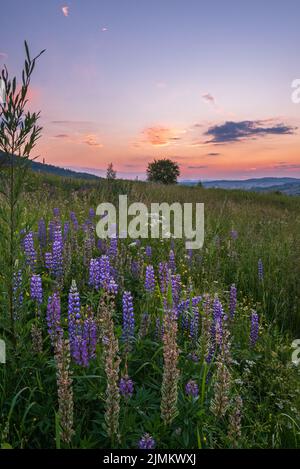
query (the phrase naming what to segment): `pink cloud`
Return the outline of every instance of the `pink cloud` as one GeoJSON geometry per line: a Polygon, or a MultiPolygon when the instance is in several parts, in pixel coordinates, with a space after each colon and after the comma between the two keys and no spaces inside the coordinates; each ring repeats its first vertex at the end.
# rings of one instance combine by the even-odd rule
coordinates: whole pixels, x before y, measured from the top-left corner
{"type": "Polygon", "coordinates": [[[61,9],[64,16],[67,17],[68,17],[69,13],[69,6],[63,6],[61,9]]]}
{"type": "Polygon", "coordinates": [[[154,146],[163,146],[168,145],[175,141],[180,140],[179,132],[174,129],[168,127],[157,125],[158,126],[153,126],[145,128],[142,132],[146,142],[154,146]]]}
{"type": "Polygon", "coordinates": [[[209,104],[213,104],[213,106],[216,102],[215,99],[213,95],[209,93],[204,93],[203,95],[202,93],[202,98],[205,102],[209,104]]]}
{"type": "Polygon", "coordinates": [[[104,145],[97,141],[97,136],[94,134],[89,134],[84,137],[83,143],[87,144],[88,145],[93,147],[102,148],[103,146],[104,145]]]}

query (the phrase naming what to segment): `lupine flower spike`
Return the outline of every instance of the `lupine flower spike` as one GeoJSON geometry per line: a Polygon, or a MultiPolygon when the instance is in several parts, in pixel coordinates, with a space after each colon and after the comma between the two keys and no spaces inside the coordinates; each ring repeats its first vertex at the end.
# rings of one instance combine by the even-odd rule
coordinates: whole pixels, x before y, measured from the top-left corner
{"type": "Polygon", "coordinates": [[[155,441],[152,436],[147,433],[143,435],[143,436],[140,440],[138,446],[139,449],[154,449],[155,447],[155,441]]]}

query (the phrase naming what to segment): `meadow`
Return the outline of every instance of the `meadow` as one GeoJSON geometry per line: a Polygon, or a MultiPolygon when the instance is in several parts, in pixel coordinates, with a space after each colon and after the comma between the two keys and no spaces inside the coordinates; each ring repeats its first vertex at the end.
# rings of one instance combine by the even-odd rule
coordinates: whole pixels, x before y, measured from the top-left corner
{"type": "Polygon", "coordinates": [[[14,275],[14,333],[16,340],[12,340],[6,318],[6,291],[1,287],[1,337],[6,341],[6,364],[0,364],[0,440],[2,448],[221,448],[300,448],[300,405],[299,368],[292,363],[292,342],[300,337],[300,198],[280,195],[163,185],[121,180],[82,181],[31,173],[21,203],[21,238],[14,275]],[[117,204],[119,194],[127,194],[129,202],[203,202],[205,206],[205,241],[202,250],[186,251],[183,240],[98,240],[95,231],[97,205],[103,201],[117,204]]]}

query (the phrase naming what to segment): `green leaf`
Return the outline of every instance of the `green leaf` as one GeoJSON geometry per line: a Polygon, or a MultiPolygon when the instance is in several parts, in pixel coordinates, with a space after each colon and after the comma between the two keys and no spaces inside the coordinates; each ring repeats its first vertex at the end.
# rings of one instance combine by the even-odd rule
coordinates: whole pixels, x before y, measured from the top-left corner
{"type": "Polygon", "coordinates": [[[1,445],[1,449],[13,449],[13,447],[8,443],[2,443],[1,445]]]}
{"type": "Polygon", "coordinates": [[[31,61],[29,50],[28,45],[26,39],[24,42],[26,54],[29,64],[31,61]]]}

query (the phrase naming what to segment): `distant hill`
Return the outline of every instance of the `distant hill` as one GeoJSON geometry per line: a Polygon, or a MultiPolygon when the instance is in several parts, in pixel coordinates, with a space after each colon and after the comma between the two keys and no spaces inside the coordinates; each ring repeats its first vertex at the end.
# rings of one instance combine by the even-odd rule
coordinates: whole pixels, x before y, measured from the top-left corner
{"type": "MultiPolygon", "coordinates": [[[[283,177],[267,177],[263,178],[256,178],[244,180],[224,180],[206,181],[202,181],[203,187],[208,188],[237,189],[260,192],[278,191],[288,195],[300,195],[300,179],[295,178],[283,177]]],[[[197,185],[199,181],[181,181],[181,184],[192,186],[197,185]]]]}
{"type": "MultiPolygon", "coordinates": [[[[78,172],[52,165],[42,163],[34,161],[30,161],[30,167],[34,172],[45,173],[63,177],[68,178],[72,178],[90,180],[97,180],[101,179],[97,176],[92,174],[82,172],[78,172]]],[[[2,158],[6,158],[5,153],[0,152],[0,162],[2,158]]]]}
{"type": "Polygon", "coordinates": [[[251,190],[255,190],[257,192],[279,192],[287,195],[291,195],[300,196],[300,181],[295,183],[278,184],[273,186],[265,187],[257,187],[251,190]]]}
{"type": "MultiPolygon", "coordinates": [[[[201,181],[203,187],[208,188],[233,189],[260,192],[280,192],[287,195],[295,195],[300,196],[300,179],[285,177],[266,177],[264,178],[255,178],[244,180],[225,180],[201,181]]],[[[54,175],[69,178],[88,180],[92,181],[101,179],[101,177],[88,173],[75,171],[52,165],[42,163],[34,161],[30,161],[30,167],[34,172],[54,175]]],[[[188,186],[194,186],[198,184],[200,180],[181,180],[180,184],[188,186]]],[[[5,154],[0,151],[0,159],[5,158],[5,154]]]]}

